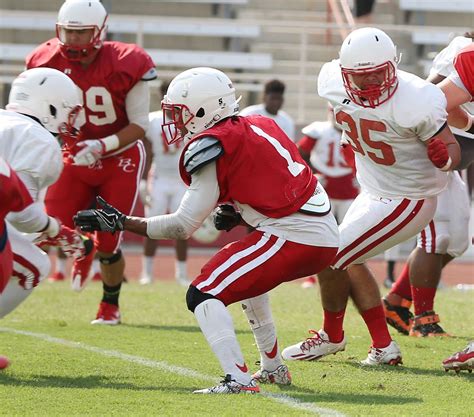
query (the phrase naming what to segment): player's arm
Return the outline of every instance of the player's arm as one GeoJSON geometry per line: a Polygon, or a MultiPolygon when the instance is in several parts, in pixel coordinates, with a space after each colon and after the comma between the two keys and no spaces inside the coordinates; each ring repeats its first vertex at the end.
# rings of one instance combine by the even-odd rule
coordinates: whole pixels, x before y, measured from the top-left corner
{"type": "Polygon", "coordinates": [[[145,150],[145,163],[144,170],[139,186],[139,193],[141,202],[145,205],[151,204],[151,198],[149,194],[148,187],[148,177],[151,167],[153,159],[153,147],[150,139],[146,136],[143,137],[143,142],[145,150]]]}
{"type": "Polygon", "coordinates": [[[312,165],[310,161],[311,152],[315,145],[317,140],[318,139],[310,137],[306,135],[305,134],[297,143],[297,147],[299,152],[301,156],[304,160],[310,167],[313,172],[317,171],[316,170],[312,165]]]}
{"type": "Polygon", "coordinates": [[[78,143],[82,148],[74,157],[74,161],[76,165],[89,165],[101,158],[103,154],[122,148],[144,137],[149,125],[148,113],[149,113],[150,98],[149,85],[147,81],[139,81],[128,93],[125,101],[127,116],[129,120],[129,124],[114,134],[103,138],[86,140],[78,143]]]}

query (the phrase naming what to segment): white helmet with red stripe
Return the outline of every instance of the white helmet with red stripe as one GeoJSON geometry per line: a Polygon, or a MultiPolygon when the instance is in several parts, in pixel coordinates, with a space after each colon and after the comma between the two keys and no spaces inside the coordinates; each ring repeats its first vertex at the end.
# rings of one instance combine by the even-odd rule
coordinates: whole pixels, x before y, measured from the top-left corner
{"type": "Polygon", "coordinates": [[[164,121],[162,128],[169,143],[173,143],[185,137],[189,139],[227,117],[238,114],[240,98],[236,100],[235,90],[229,77],[217,69],[205,67],[199,67],[184,71],[172,80],[162,101],[164,121]],[[184,136],[182,130],[188,131],[184,136]]]}
{"type": "Polygon", "coordinates": [[[98,0],[66,0],[59,11],[56,26],[56,35],[59,40],[61,53],[69,60],[78,61],[90,55],[92,51],[100,48],[105,40],[107,28],[106,23],[108,15],[102,3],[98,0]],[[88,29],[92,30],[92,35],[90,39],[87,43],[79,45],[73,45],[67,42],[66,30],[86,30],[88,29]]]}
{"type": "Polygon", "coordinates": [[[397,69],[398,59],[396,47],[390,37],[384,32],[378,28],[365,27],[353,31],[347,36],[342,45],[340,51],[340,63],[344,86],[348,95],[355,103],[364,107],[376,107],[390,99],[398,88],[397,69]],[[370,85],[362,89],[354,81],[354,77],[368,75],[383,72],[383,79],[381,83],[370,85]]]}

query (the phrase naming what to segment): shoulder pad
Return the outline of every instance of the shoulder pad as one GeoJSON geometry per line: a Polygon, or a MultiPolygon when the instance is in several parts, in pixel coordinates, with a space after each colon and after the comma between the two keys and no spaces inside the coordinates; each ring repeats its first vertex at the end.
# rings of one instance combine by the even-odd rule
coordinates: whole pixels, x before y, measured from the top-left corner
{"type": "Polygon", "coordinates": [[[203,137],[190,144],[184,155],[183,164],[187,173],[191,175],[199,169],[209,163],[219,158],[224,152],[221,144],[216,138],[210,137],[203,137]]]}

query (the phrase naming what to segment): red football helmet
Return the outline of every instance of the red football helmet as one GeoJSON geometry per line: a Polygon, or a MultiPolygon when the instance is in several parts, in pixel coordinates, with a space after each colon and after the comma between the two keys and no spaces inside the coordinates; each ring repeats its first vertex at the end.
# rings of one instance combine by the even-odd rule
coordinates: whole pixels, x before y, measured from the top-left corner
{"type": "Polygon", "coordinates": [[[58,20],[56,24],[56,34],[60,44],[60,49],[63,56],[72,61],[79,61],[88,56],[95,50],[101,47],[105,39],[107,27],[106,23],[108,16],[104,7],[100,1],[96,0],[87,1],[81,0],[67,0],[60,9],[58,15],[58,20]],[[67,42],[66,30],[86,30],[88,29],[93,30],[93,34],[87,43],[79,45],[73,45],[67,42]]]}
{"type": "Polygon", "coordinates": [[[375,108],[390,99],[398,88],[397,67],[399,60],[397,56],[396,47],[389,36],[379,29],[367,27],[355,30],[349,34],[342,44],[340,52],[340,64],[344,86],[349,97],[357,104],[361,106],[375,108]],[[360,77],[366,78],[372,74],[382,80],[360,87],[354,80],[360,77]]]}

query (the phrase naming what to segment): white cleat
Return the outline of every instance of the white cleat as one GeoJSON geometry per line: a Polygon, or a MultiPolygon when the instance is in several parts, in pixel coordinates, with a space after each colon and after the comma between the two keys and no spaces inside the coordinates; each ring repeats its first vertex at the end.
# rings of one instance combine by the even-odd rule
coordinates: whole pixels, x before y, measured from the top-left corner
{"type": "Polygon", "coordinates": [[[282,364],[273,371],[269,371],[264,369],[260,369],[252,375],[252,378],[256,380],[258,383],[267,384],[290,385],[292,380],[291,375],[287,366],[282,364]]]}
{"type": "Polygon", "coordinates": [[[153,279],[150,275],[146,274],[142,274],[139,280],[139,283],[142,285],[149,285],[153,283],[153,279]]]}
{"type": "Polygon", "coordinates": [[[368,356],[365,360],[361,361],[362,365],[370,366],[387,365],[394,365],[402,364],[402,357],[400,349],[396,342],[392,341],[386,348],[379,348],[371,347],[369,351],[368,356]]]}
{"type": "Polygon", "coordinates": [[[182,276],[178,275],[174,278],[176,278],[176,282],[180,285],[184,287],[188,287],[190,284],[190,282],[186,276],[182,276]]]}
{"type": "Polygon", "coordinates": [[[255,394],[260,392],[260,390],[254,379],[251,380],[249,384],[245,385],[239,383],[232,379],[230,374],[226,375],[224,380],[220,382],[220,384],[210,388],[198,390],[193,391],[194,394],[238,394],[242,393],[249,394],[255,394]]]}
{"type": "Polygon", "coordinates": [[[310,330],[309,332],[315,335],[303,341],[288,347],[282,351],[282,357],[286,360],[308,360],[306,361],[318,360],[325,356],[345,350],[346,342],[345,336],[340,343],[334,343],[330,342],[327,333],[322,329],[318,331],[310,330]]]}

